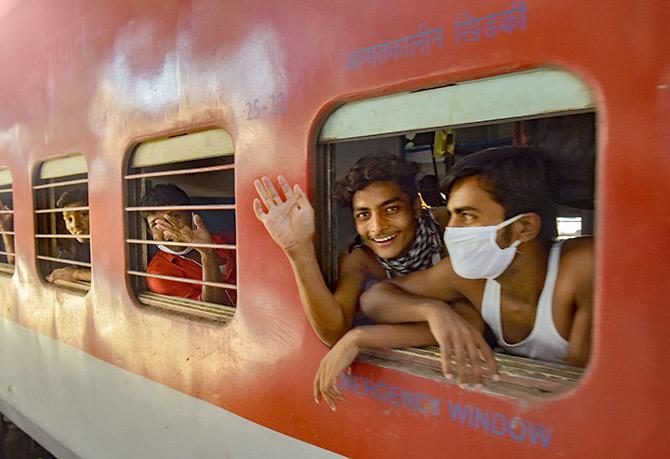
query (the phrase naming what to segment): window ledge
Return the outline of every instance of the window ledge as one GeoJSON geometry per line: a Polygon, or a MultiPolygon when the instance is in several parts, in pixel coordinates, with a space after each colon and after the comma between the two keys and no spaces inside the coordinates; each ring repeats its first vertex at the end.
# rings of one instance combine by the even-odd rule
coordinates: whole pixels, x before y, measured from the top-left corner
{"type": "MultiPolygon", "coordinates": [[[[547,400],[572,389],[584,372],[584,369],[566,365],[544,362],[510,355],[495,353],[500,378],[497,382],[485,377],[481,388],[476,388],[478,392],[509,398],[528,400],[547,400]]],[[[446,380],[442,374],[439,348],[435,346],[421,348],[408,348],[395,350],[385,349],[364,349],[359,360],[365,362],[445,383],[457,384],[457,381],[446,380]]],[[[451,360],[454,365],[456,360],[451,360]]],[[[474,390],[474,385],[469,386],[474,390]]]]}
{"type": "Polygon", "coordinates": [[[235,311],[235,307],[200,301],[179,297],[168,296],[150,292],[143,292],[136,295],[139,301],[142,305],[176,313],[192,318],[198,318],[223,323],[227,323],[233,318],[235,311]]]}

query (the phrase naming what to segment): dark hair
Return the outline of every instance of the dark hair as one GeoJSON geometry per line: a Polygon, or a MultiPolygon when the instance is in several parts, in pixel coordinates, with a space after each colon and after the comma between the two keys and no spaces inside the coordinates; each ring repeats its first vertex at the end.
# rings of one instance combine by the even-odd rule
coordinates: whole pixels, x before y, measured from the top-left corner
{"type": "Polygon", "coordinates": [[[419,169],[416,163],[407,161],[392,155],[366,157],[360,158],[343,179],[336,183],[336,198],[342,206],[351,206],[354,194],[375,182],[384,181],[396,183],[407,196],[411,204],[417,198],[417,187],[415,178],[419,169]]]}
{"type": "Polygon", "coordinates": [[[75,189],[77,190],[67,191],[62,193],[56,203],[56,207],[62,208],[64,207],[71,206],[74,204],[80,203],[87,207],[88,203],[88,192],[84,189],[75,189]]]}
{"type": "MultiPolygon", "coordinates": [[[[177,206],[188,205],[191,203],[189,196],[180,188],[172,184],[158,184],[148,190],[141,199],[140,206],[145,207],[168,206],[173,205],[177,206]]],[[[141,214],[145,217],[150,213],[144,210],[141,214]]]]}
{"type": "Polygon", "coordinates": [[[451,189],[457,181],[470,177],[481,177],[481,185],[505,210],[505,218],[507,219],[522,213],[531,212],[538,214],[542,222],[542,226],[538,239],[547,246],[556,236],[556,208],[552,198],[555,182],[555,178],[547,158],[537,150],[529,147],[518,147],[507,146],[492,148],[471,154],[457,161],[448,172],[442,188],[447,197],[451,189]]]}

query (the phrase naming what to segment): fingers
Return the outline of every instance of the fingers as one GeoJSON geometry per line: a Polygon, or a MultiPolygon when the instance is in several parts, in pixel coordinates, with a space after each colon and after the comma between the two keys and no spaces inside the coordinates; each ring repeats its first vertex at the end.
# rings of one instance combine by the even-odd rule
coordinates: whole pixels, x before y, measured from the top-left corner
{"type": "Polygon", "coordinates": [[[209,232],[204,222],[204,221],[199,214],[193,213],[192,217],[192,221],[195,228],[202,231],[209,233],[209,232]]]}
{"type": "Polygon", "coordinates": [[[282,203],[282,200],[279,195],[273,183],[269,177],[265,176],[262,178],[262,182],[267,191],[268,198],[275,204],[277,205],[282,203]]]}
{"type": "Polygon", "coordinates": [[[451,362],[452,348],[451,344],[449,340],[445,340],[441,342],[440,341],[439,345],[441,352],[441,361],[442,369],[444,376],[448,379],[452,379],[453,376],[450,370],[451,362]]]}
{"type": "Polygon", "coordinates": [[[264,208],[261,202],[258,198],[255,198],[253,202],[253,208],[257,219],[262,222],[265,220],[266,215],[264,211],[264,208]]]}
{"type": "Polygon", "coordinates": [[[488,375],[495,380],[499,379],[498,378],[498,373],[497,362],[494,353],[490,347],[481,335],[476,336],[479,351],[485,362],[488,370],[488,375]]]}
{"type": "Polygon", "coordinates": [[[284,176],[280,175],[279,175],[277,180],[286,198],[287,202],[295,200],[295,197],[293,189],[290,186],[288,182],[284,176]]]}
{"type": "Polygon", "coordinates": [[[475,341],[471,336],[467,336],[465,340],[465,346],[468,359],[470,363],[470,369],[474,378],[475,383],[481,383],[481,363],[479,355],[475,341]]]}

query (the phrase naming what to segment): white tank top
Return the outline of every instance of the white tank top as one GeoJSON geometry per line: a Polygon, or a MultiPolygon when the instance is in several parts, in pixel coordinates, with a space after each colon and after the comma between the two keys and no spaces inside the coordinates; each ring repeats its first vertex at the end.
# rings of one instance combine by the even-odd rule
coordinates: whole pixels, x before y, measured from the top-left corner
{"type": "Polygon", "coordinates": [[[506,351],[513,354],[551,362],[564,363],[568,351],[569,343],[559,334],[554,325],[552,302],[558,271],[562,241],[558,241],[552,246],[549,257],[547,273],[543,289],[538,304],[533,328],[527,337],[518,343],[512,344],[506,343],[503,336],[501,317],[501,287],[499,283],[492,279],[487,280],[482,301],[482,317],[492,330],[496,337],[499,345],[506,351]]]}

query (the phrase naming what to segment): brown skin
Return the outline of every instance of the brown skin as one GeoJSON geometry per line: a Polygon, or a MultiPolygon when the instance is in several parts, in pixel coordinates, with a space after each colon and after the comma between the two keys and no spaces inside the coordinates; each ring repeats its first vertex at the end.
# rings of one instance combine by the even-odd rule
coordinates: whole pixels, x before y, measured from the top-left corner
{"type": "MultiPolygon", "coordinates": [[[[353,194],[352,211],[357,231],[366,246],[341,255],[338,282],[333,293],[329,290],[323,278],[316,257],[313,243],[314,231],[314,212],[303,191],[297,185],[291,188],[285,178],[280,176],[278,180],[285,198],[281,197],[271,180],[266,177],[254,183],[260,198],[254,201],[254,211],[272,237],[288,256],[295,275],[305,312],[318,337],[326,344],[334,347],[322,361],[314,381],[314,396],[316,402],[322,395],[333,410],[337,399],[335,382],[337,375],[353,361],[361,347],[375,347],[379,340],[388,339],[391,347],[436,344],[428,324],[384,325],[358,328],[350,331],[358,305],[359,298],[369,280],[378,281],[386,279],[386,273],[373,254],[390,258],[402,255],[410,246],[414,239],[416,228],[416,218],[420,210],[419,200],[412,203],[394,182],[375,182],[353,194]],[[352,347],[350,339],[339,340],[343,336],[362,340],[352,347]]],[[[463,332],[481,337],[483,323],[476,313],[468,316],[476,326],[469,325],[459,317],[455,319],[461,327],[469,327],[463,332]]],[[[446,211],[436,209],[435,216],[438,221],[445,222],[446,211]]],[[[466,316],[471,312],[469,307],[465,312],[466,316]]],[[[447,308],[445,314],[453,312],[447,308]]]]}
{"type": "MultiPolygon", "coordinates": [[[[89,212],[86,210],[69,210],[68,207],[84,207],[87,205],[82,202],[76,202],[70,204],[63,209],[62,216],[69,233],[75,236],[88,236],[90,230],[89,223],[89,212]]],[[[87,268],[64,267],[54,269],[46,278],[47,281],[52,283],[58,280],[74,282],[78,281],[91,282],[91,270],[87,268]]],[[[76,237],[78,243],[85,243],[88,239],[83,237],[76,237]]]]}
{"type": "MultiPolygon", "coordinates": [[[[449,259],[445,258],[434,267],[392,280],[378,283],[361,295],[361,306],[367,315],[377,322],[390,324],[356,328],[347,333],[322,360],[314,382],[314,395],[316,402],[321,396],[334,411],[336,402],[344,399],[337,386],[337,375],[351,364],[363,347],[381,348],[415,346],[437,343],[441,348],[443,372],[448,379],[454,371],[449,362],[452,352],[456,359],[459,380],[479,382],[485,373],[496,379],[497,368],[492,352],[478,333],[483,329],[480,313],[485,281],[464,279],[454,273],[449,259]]],[[[525,339],[533,328],[537,306],[546,275],[549,249],[536,239],[541,229],[541,218],[535,214],[528,214],[498,233],[497,243],[504,248],[516,240],[523,241],[511,265],[497,280],[501,285],[502,328],[505,340],[511,344],[525,339]]],[[[558,276],[553,298],[553,317],[557,330],[570,344],[566,364],[585,366],[590,355],[594,269],[593,239],[577,238],[563,242],[558,276]]],[[[456,183],[450,193],[448,207],[451,217],[448,226],[484,226],[495,225],[504,221],[504,209],[481,187],[478,178],[468,178],[456,183]]]]}
{"type": "MultiPolygon", "coordinates": [[[[362,297],[362,306],[367,314],[378,321],[396,322],[415,321],[422,316],[429,317],[434,309],[443,307],[444,302],[467,299],[479,313],[486,280],[465,280],[454,273],[449,260],[445,259],[433,268],[375,286],[362,297]]],[[[545,281],[549,249],[537,239],[541,226],[540,216],[530,213],[511,224],[509,229],[498,232],[498,244],[504,248],[516,240],[523,241],[511,265],[497,280],[501,285],[501,311],[503,336],[508,343],[516,343],[526,338],[533,329],[538,302],[545,281]]],[[[553,298],[553,317],[558,333],[570,343],[566,363],[585,367],[590,353],[594,271],[594,248],[592,239],[584,237],[566,241],[562,248],[558,276],[553,298]]],[[[478,178],[467,178],[456,183],[450,193],[448,207],[451,214],[450,226],[489,226],[505,221],[504,210],[481,186],[478,178]]]]}
{"type": "Polygon", "coordinates": [[[305,312],[318,337],[330,347],[351,328],[358,306],[358,300],[368,280],[380,281],[386,278],[386,273],[374,257],[374,253],[384,257],[397,257],[408,249],[414,238],[419,202],[411,203],[405,193],[401,191],[397,184],[388,182],[375,182],[354,194],[352,209],[357,231],[366,246],[344,254],[340,257],[338,283],[332,293],[323,279],[316,256],[313,240],[315,232],[313,208],[302,190],[297,185],[291,188],[284,177],[278,176],[278,182],[285,197],[281,197],[271,180],[267,176],[254,182],[260,199],[254,199],[254,209],[257,217],[264,225],[277,244],[284,250],[292,266],[305,312]]]}
{"type": "MultiPolygon", "coordinates": [[[[181,242],[189,244],[212,244],[212,238],[201,217],[196,214],[191,215],[184,211],[158,211],[147,214],[146,219],[151,234],[154,240],[164,242],[181,242]]],[[[183,256],[193,260],[202,266],[203,281],[221,282],[221,274],[219,268],[221,260],[214,249],[208,248],[196,247],[196,249],[183,256]]],[[[222,304],[226,303],[229,299],[225,289],[213,286],[203,285],[201,299],[204,301],[222,304]]],[[[171,250],[180,251],[187,246],[170,246],[171,250]]]]}

